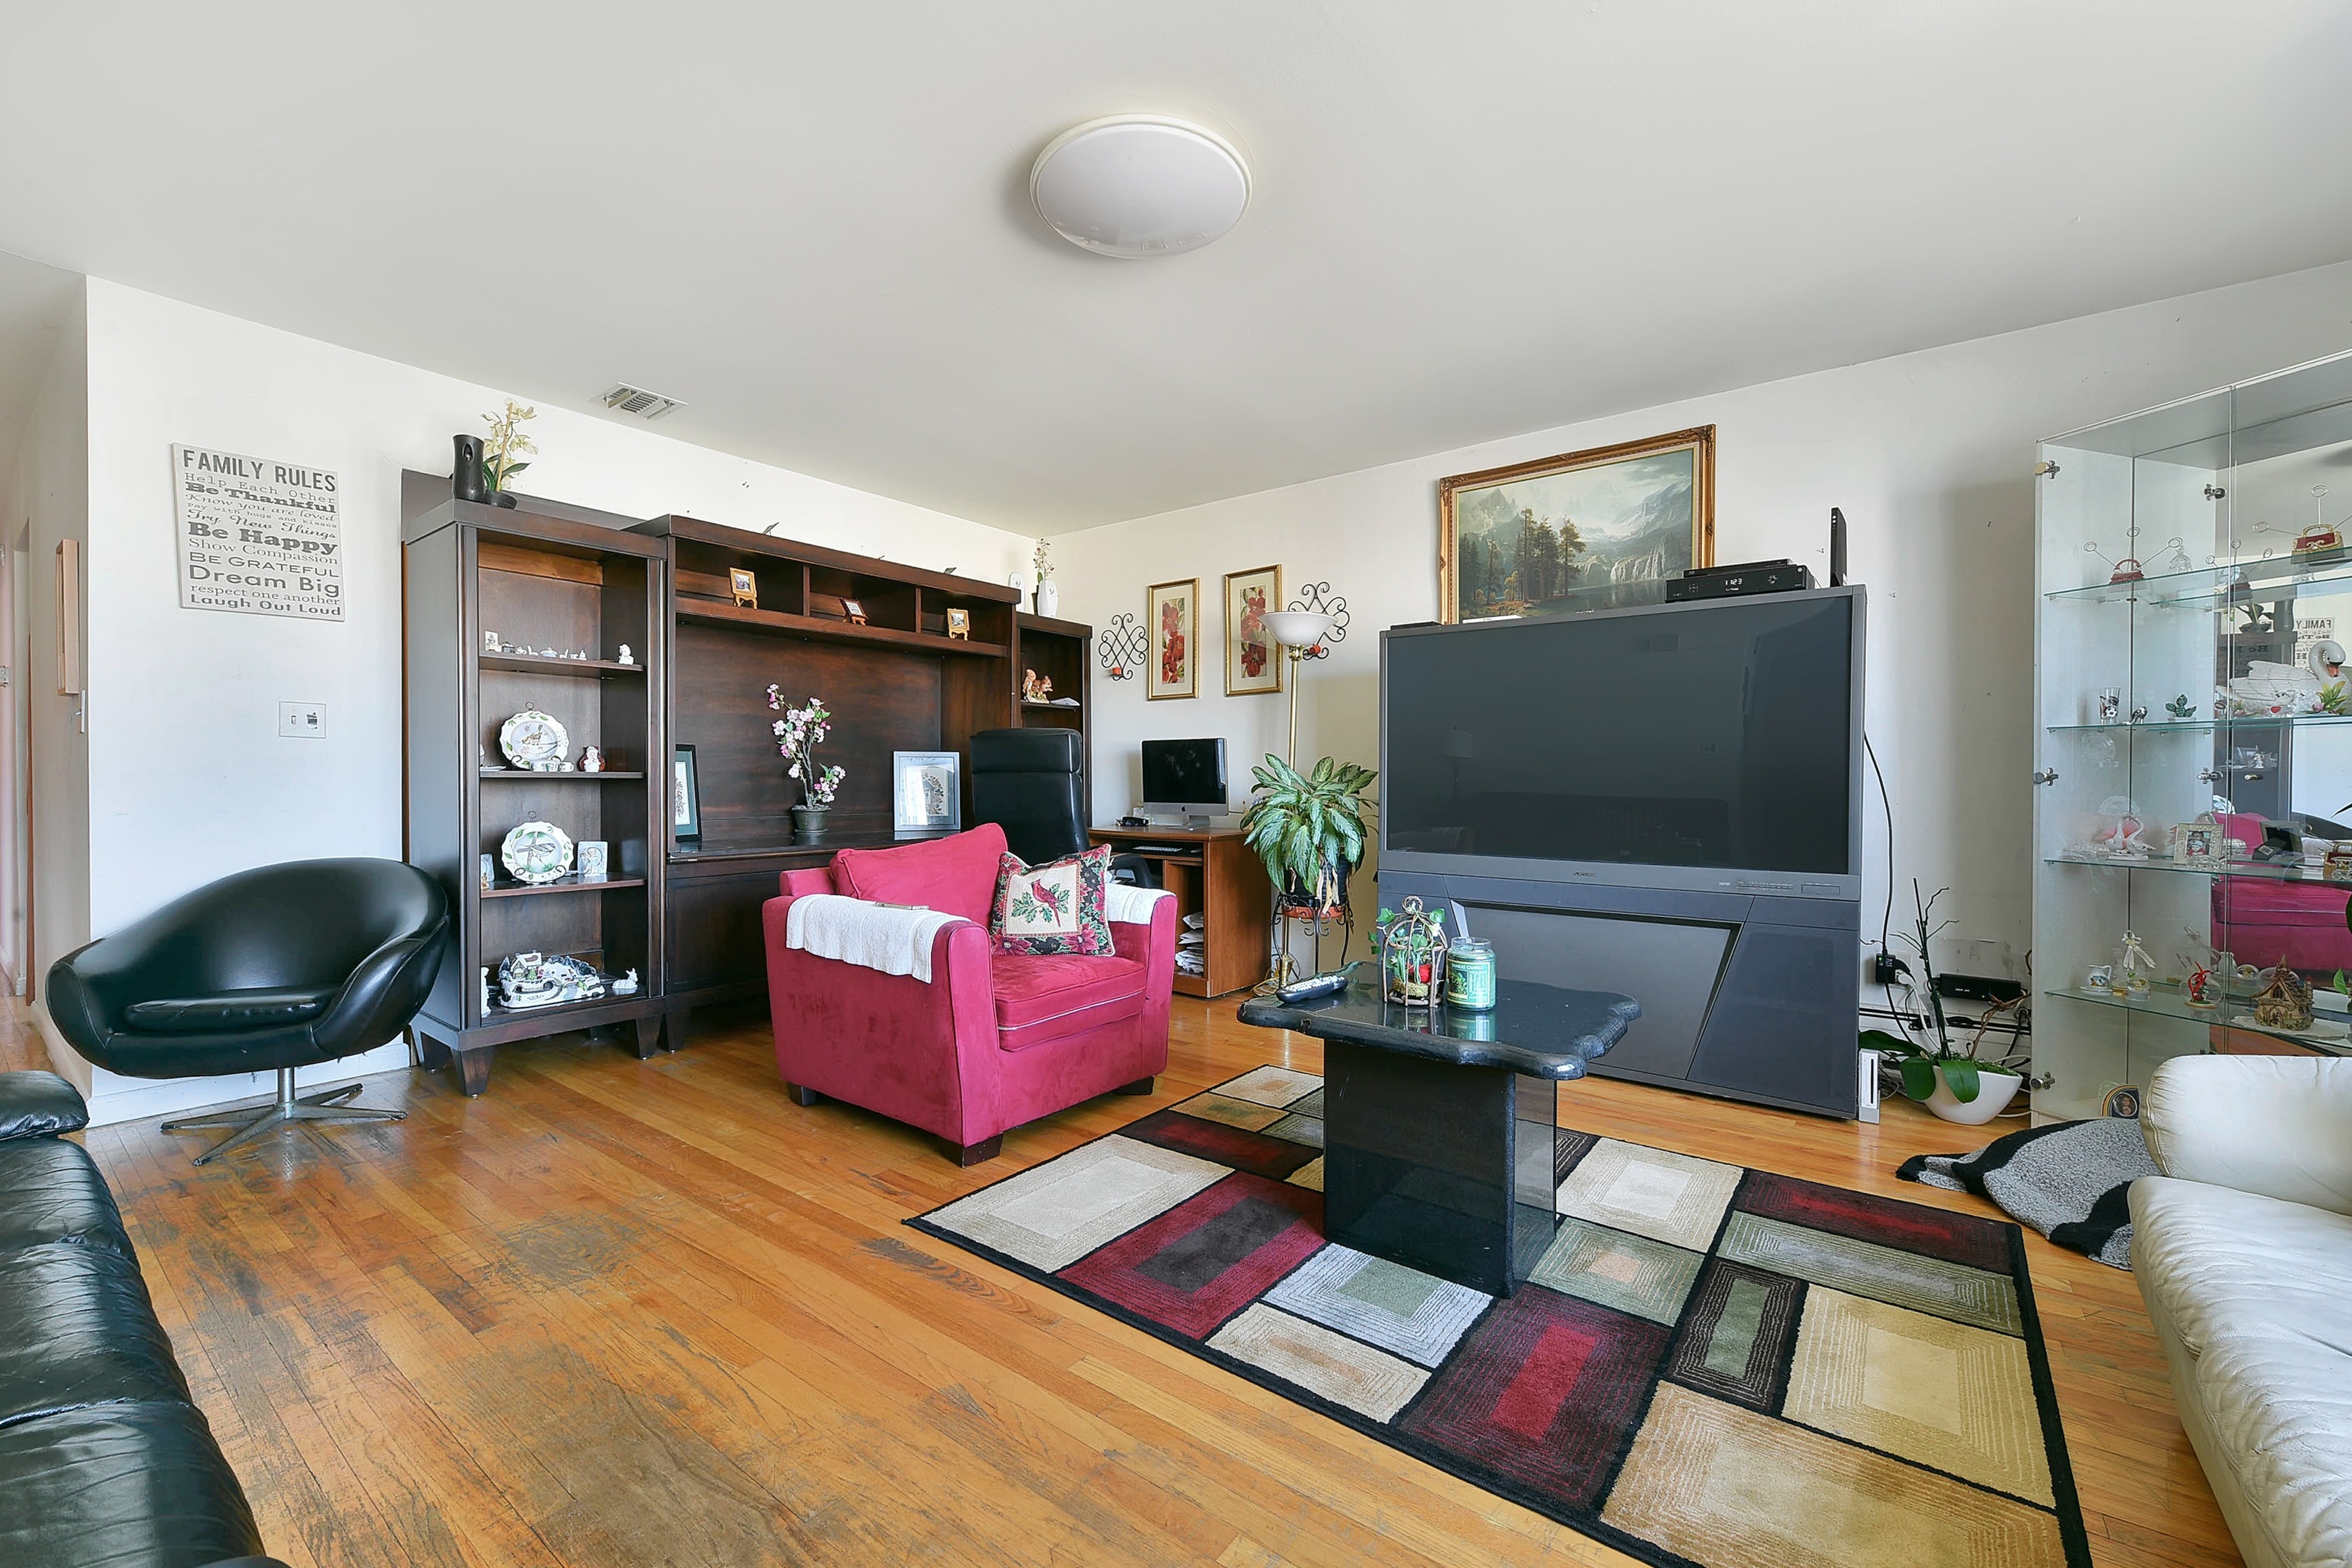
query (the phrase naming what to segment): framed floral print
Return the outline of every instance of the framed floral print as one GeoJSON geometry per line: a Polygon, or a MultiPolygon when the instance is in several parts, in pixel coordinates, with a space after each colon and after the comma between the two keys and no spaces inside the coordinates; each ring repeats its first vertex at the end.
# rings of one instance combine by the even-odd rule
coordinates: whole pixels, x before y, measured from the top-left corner
{"type": "Polygon", "coordinates": [[[1535,616],[1662,602],[1666,580],[1690,568],[1714,565],[1714,425],[1440,479],[1439,619],[1447,622],[1498,616],[1535,616]]]}
{"type": "Polygon", "coordinates": [[[1147,668],[1146,695],[1149,701],[1197,696],[1197,659],[1198,579],[1151,585],[1147,591],[1147,624],[1150,627],[1151,651],[1147,668]]]}
{"type": "Polygon", "coordinates": [[[1265,615],[1282,608],[1281,570],[1278,564],[1223,576],[1223,598],[1225,693],[1228,696],[1280,693],[1284,674],[1279,651],[1265,622],[1265,615]]]}

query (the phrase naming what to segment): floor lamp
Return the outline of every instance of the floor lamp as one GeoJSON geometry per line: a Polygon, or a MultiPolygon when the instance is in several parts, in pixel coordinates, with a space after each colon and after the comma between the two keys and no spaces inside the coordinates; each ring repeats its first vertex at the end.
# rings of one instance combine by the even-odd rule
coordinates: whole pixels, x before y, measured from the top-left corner
{"type": "MultiPolygon", "coordinates": [[[[1267,613],[1264,618],[1268,632],[1289,660],[1289,706],[1285,763],[1295,770],[1298,697],[1302,662],[1317,653],[1323,639],[1332,632],[1335,617],[1318,611],[1290,610],[1267,613]]],[[[1282,890],[1277,884],[1271,932],[1268,988],[1278,988],[1297,977],[1284,939],[1286,928],[1281,899],[1282,890]]]]}

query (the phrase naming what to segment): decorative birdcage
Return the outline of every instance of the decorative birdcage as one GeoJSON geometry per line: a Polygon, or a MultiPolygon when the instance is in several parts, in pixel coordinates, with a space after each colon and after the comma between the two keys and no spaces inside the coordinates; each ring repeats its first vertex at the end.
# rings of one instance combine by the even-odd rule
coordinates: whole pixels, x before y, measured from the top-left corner
{"type": "Polygon", "coordinates": [[[1447,946],[1442,915],[1424,910],[1418,896],[1406,896],[1397,912],[1382,919],[1379,937],[1384,997],[1388,1001],[1408,1007],[1434,1008],[1443,1002],[1447,946]]]}

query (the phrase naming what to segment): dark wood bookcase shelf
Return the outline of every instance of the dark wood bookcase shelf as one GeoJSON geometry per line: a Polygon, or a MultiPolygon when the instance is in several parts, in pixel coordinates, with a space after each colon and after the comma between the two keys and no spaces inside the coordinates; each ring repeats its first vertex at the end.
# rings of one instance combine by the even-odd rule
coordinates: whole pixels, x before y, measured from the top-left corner
{"type": "Polygon", "coordinates": [[[953,750],[966,757],[965,820],[970,822],[969,741],[982,729],[1018,727],[1087,730],[1090,627],[1024,612],[1014,589],[674,515],[642,521],[526,497],[512,510],[451,500],[446,478],[404,475],[408,859],[441,877],[458,915],[452,951],[416,1030],[427,1061],[457,1060],[468,1092],[481,1092],[494,1046],[563,1030],[633,1026],[639,1053],[683,1041],[691,1009],[762,997],[767,986],[761,911],[787,869],[824,866],[839,849],[892,845],[892,752],[953,750]],[[772,683],[792,701],[821,696],[835,716],[824,757],[848,770],[824,842],[796,842],[790,809],[801,799],[774,748],[767,690],[772,683]],[[480,1007],[480,970],[523,950],[591,956],[606,974],[638,971],[638,993],[530,1009],[480,1007]],[[481,884],[478,864],[518,823],[538,819],[610,847],[608,881],[481,884]],[[492,768],[499,724],[527,706],[552,714],[566,727],[572,750],[595,743],[611,765],[599,774],[492,768]],[[671,760],[677,745],[695,747],[702,836],[684,844],[674,838],[671,760]],[[1021,700],[1025,669],[1049,678],[1077,707],[1021,700]],[[482,651],[487,630],[511,646],[589,650],[588,661],[482,651]],[[737,605],[730,585],[733,571],[751,573],[758,604],[737,605]],[[969,637],[946,635],[950,611],[969,621],[969,637]],[[846,619],[845,600],[864,611],[863,625],[846,619]]]}
{"type": "Polygon", "coordinates": [[[408,859],[441,879],[455,915],[452,946],[415,1030],[427,1063],[454,1061],[467,1093],[483,1092],[495,1047],[570,1029],[633,1025],[640,1055],[654,1051],[660,1022],[662,884],[655,867],[666,843],[667,747],[662,678],[668,580],[667,552],[659,543],[625,531],[629,520],[526,499],[510,510],[450,499],[446,481],[406,475],[404,554],[408,859]],[[523,1010],[482,1004],[482,973],[515,953],[584,956],[610,976],[637,970],[638,992],[523,1010]],[[512,883],[495,861],[506,834],[525,821],[548,821],[577,841],[604,841],[612,874],[603,882],[512,883]],[[528,707],[549,713],[564,726],[572,751],[594,744],[619,766],[602,772],[545,772],[489,767],[505,719],[528,707]],[[488,632],[512,644],[587,649],[601,657],[583,661],[483,650],[488,632]],[[485,889],[478,865],[491,855],[496,879],[485,889]],[[611,657],[628,643],[632,664],[611,657]]]}

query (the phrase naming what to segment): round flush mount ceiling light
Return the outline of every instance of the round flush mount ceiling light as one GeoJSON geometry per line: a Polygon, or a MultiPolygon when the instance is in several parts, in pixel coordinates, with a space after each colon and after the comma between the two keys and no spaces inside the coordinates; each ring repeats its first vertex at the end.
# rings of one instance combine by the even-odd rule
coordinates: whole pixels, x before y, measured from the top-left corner
{"type": "Polygon", "coordinates": [[[1162,116],[1133,114],[1094,120],[1062,133],[1043,150],[1033,167],[1029,187],[1035,208],[1049,225],[1069,242],[1104,256],[1136,258],[1175,254],[1206,246],[1231,229],[1247,207],[1250,176],[1242,156],[1224,140],[1199,126],[1162,116]]]}

